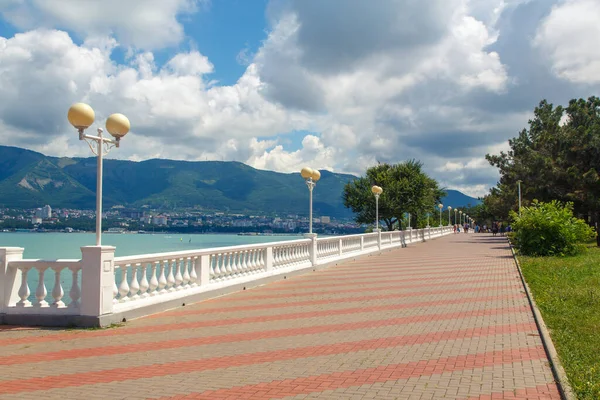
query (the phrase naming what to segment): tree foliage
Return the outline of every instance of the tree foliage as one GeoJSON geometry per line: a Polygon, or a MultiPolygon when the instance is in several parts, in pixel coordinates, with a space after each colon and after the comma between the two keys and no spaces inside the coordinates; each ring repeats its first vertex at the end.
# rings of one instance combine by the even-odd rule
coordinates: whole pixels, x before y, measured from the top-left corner
{"type": "Polygon", "coordinates": [[[484,199],[484,203],[490,213],[499,219],[507,218],[510,210],[517,210],[518,206],[517,181],[522,180],[522,203],[527,206],[535,199],[545,203],[554,200],[572,203],[575,214],[594,224],[598,221],[600,206],[600,98],[592,97],[588,99],[571,100],[566,108],[559,106],[555,107],[544,99],[534,111],[534,116],[529,122],[529,127],[521,131],[517,137],[509,140],[510,150],[496,155],[485,155],[488,162],[499,169],[501,177],[496,188],[492,189],[484,199]]]}
{"type": "Polygon", "coordinates": [[[398,164],[379,164],[368,169],[365,176],[355,180],[345,185],[343,195],[344,205],[356,214],[355,218],[356,222],[369,224],[374,222],[376,217],[376,209],[375,198],[371,191],[373,185],[381,186],[384,190],[379,199],[379,219],[384,222],[388,230],[392,230],[394,226],[402,221],[404,213],[411,213],[413,224],[422,219],[426,212],[432,212],[434,206],[446,193],[438,187],[438,183],[423,172],[421,161],[411,160],[398,164]]]}
{"type": "Polygon", "coordinates": [[[522,208],[521,216],[511,210],[511,216],[515,221],[513,225],[514,231],[513,238],[516,246],[522,254],[532,256],[561,256],[578,254],[584,248],[583,244],[594,237],[594,232],[584,221],[573,216],[573,203],[568,203],[563,206],[559,201],[552,201],[544,204],[533,200],[531,206],[522,208]]]}

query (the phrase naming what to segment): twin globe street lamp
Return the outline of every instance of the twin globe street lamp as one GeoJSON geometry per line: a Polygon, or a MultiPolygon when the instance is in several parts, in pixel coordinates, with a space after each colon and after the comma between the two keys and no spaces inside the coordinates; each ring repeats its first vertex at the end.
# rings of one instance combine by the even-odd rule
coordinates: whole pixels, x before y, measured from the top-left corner
{"type": "Polygon", "coordinates": [[[312,213],[313,215],[312,197],[312,193],[317,181],[320,179],[321,175],[319,171],[308,167],[304,167],[301,171],[301,175],[305,180],[307,186],[309,190],[309,234],[312,234],[312,226],[313,220],[312,213]]]}
{"type": "Polygon", "coordinates": [[[378,223],[379,219],[378,208],[378,204],[379,196],[382,194],[383,190],[381,187],[375,185],[373,186],[372,186],[371,190],[375,197],[376,201],[376,221],[375,219],[376,225],[376,231],[379,231],[378,223]]]}
{"type": "Polygon", "coordinates": [[[130,130],[130,121],[122,114],[117,113],[109,116],[106,121],[106,129],[114,139],[102,137],[103,129],[98,127],[96,136],[85,134],[84,131],[92,125],[95,119],[95,114],[92,108],[88,105],[84,103],[76,103],[69,108],[67,117],[69,121],[79,132],[79,140],[85,140],[88,144],[93,154],[97,155],[97,174],[96,197],[96,246],[101,246],[102,194],[102,165],[103,156],[107,155],[113,147],[119,147],[120,141],[130,130]]]}

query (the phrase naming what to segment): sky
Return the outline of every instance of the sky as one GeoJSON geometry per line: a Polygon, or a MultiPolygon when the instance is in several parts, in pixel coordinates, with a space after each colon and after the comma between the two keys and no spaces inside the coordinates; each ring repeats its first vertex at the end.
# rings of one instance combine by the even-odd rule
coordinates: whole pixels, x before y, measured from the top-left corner
{"type": "Polygon", "coordinates": [[[498,181],[498,172],[485,161],[485,154],[508,149],[508,141],[524,128],[542,98],[556,104],[600,94],[600,0],[117,0],[0,0],[0,144],[23,147],[54,156],[92,156],[66,118],[68,108],[75,102],[89,103],[97,113],[94,129],[102,126],[108,115],[117,112],[127,115],[133,129],[108,157],[135,160],[155,158],[239,161],[260,169],[297,173],[303,166],[359,175],[378,162],[396,163],[416,158],[441,186],[482,197],[498,181]]]}

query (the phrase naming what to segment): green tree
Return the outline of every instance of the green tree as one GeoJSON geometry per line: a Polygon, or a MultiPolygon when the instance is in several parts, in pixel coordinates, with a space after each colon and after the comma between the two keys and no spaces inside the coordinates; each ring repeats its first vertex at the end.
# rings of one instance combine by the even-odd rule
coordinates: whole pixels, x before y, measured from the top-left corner
{"type": "Polygon", "coordinates": [[[379,219],[384,222],[388,230],[393,230],[394,226],[402,221],[405,213],[412,213],[411,223],[415,226],[426,212],[431,212],[434,206],[446,193],[438,187],[438,183],[423,172],[421,161],[411,160],[397,164],[379,164],[368,169],[365,176],[345,185],[343,195],[344,205],[356,214],[355,219],[358,223],[373,223],[376,217],[375,198],[371,191],[371,186],[376,185],[383,187],[383,192],[379,200],[379,219]]]}
{"type": "Polygon", "coordinates": [[[530,119],[528,129],[523,129],[516,138],[509,140],[510,150],[496,155],[486,155],[486,159],[494,166],[498,167],[501,176],[497,186],[484,199],[484,203],[497,218],[506,219],[510,210],[516,211],[518,207],[517,180],[522,180],[522,197],[524,207],[536,199],[543,202],[558,200],[565,203],[572,202],[575,215],[582,217],[589,223],[598,227],[600,208],[600,99],[594,96],[588,99],[571,100],[566,108],[559,106],[555,107],[544,100],[534,109],[534,118],[530,119]]]}

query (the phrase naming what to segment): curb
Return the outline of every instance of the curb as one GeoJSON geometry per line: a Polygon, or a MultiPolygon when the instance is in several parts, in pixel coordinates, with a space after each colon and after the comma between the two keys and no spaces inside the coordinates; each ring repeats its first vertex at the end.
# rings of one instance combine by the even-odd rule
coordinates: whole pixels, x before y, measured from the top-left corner
{"type": "Polygon", "coordinates": [[[543,345],[550,362],[550,366],[561,396],[562,400],[578,400],[570,385],[564,369],[561,363],[556,350],[551,339],[550,334],[538,308],[523,274],[518,260],[512,244],[508,238],[507,239],[510,248],[522,282],[530,305],[533,311],[535,322],[541,335],[543,345]]]}

